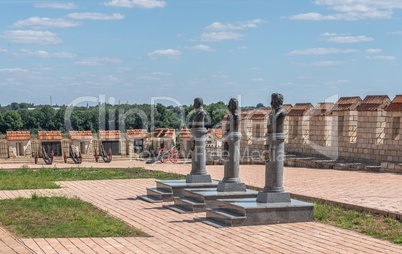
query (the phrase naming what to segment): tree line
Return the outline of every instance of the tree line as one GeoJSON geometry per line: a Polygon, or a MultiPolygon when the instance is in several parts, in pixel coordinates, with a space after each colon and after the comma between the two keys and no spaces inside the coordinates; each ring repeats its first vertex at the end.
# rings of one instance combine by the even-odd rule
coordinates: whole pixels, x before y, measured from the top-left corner
{"type": "MultiPolygon", "coordinates": [[[[101,130],[120,130],[124,131],[127,129],[146,129],[150,132],[152,128],[172,128],[178,130],[185,127],[189,127],[194,111],[193,106],[165,106],[161,104],[152,105],[148,104],[135,104],[131,105],[127,104],[118,105],[100,104],[96,106],[88,107],[76,107],[58,106],[54,107],[47,105],[34,107],[34,105],[29,103],[18,103],[14,102],[6,106],[0,106],[0,132],[4,134],[8,131],[27,130],[32,134],[36,134],[39,130],[57,130],[63,132],[70,130],[90,130],[95,133],[101,130]]],[[[227,112],[227,105],[221,101],[216,103],[212,103],[203,107],[206,112],[205,125],[209,128],[220,128],[222,119],[227,112]]]]}

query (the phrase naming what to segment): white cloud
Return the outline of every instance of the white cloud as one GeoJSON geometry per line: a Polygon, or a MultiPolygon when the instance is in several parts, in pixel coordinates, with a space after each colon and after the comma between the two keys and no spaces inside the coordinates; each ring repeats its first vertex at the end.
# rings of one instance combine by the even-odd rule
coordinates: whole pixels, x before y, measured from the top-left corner
{"type": "Polygon", "coordinates": [[[45,45],[52,44],[57,44],[62,42],[62,40],[56,34],[49,31],[44,31],[22,30],[10,30],[12,31],[7,31],[0,35],[0,38],[11,41],[16,43],[37,44],[41,44],[45,45]]]}
{"type": "Polygon", "coordinates": [[[370,48],[372,49],[368,49],[367,48],[366,53],[371,54],[377,54],[382,52],[382,49],[374,48],[370,48]]]}
{"type": "Polygon", "coordinates": [[[13,24],[11,27],[16,27],[16,28],[20,27],[29,26],[36,28],[65,28],[78,26],[81,24],[73,20],[61,19],[44,18],[36,17],[32,17],[25,20],[21,20],[13,24]]]}
{"type": "Polygon", "coordinates": [[[297,78],[303,80],[307,79],[311,79],[314,77],[308,76],[300,76],[297,78]]]}
{"type": "Polygon", "coordinates": [[[320,62],[316,62],[309,64],[312,66],[326,67],[330,66],[334,66],[342,64],[342,62],[336,61],[318,61],[320,62]]]}
{"type": "Polygon", "coordinates": [[[397,31],[393,32],[389,32],[388,34],[393,35],[402,35],[402,31],[397,31]]]}
{"type": "Polygon", "coordinates": [[[312,1],[317,5],[321,5],[326,6],[329,10],[334,12],[327,15],[324,15],[320,13],[314,12],[303,13],[287,17],[288,19],[299,20],[310,20],[314,21],[329,20],[352,20],[375,19],[389,19],[393,17],[394,11],[398,9],[402,9],[402,2],[399,0],[389,0],[385,1],[377,0],[316,0],[312,1]]]}
{"type": "Polygon", "coordinates": [[[288,17],[288,19],[295,20],[310,20],[314,21],[329,20],[336,20],[337,18],[333,16],[329,15],[325,16],[321,14],[313,12],[308,12],[310,13],[303,13],[295,15],[288,17]]]}
{"type": "Polygon", "coordinates": [[[220,22],[214,22],[210,25],[204,28],[204,32],[200,35],[200,41],[213,42],[219,42],[227,40],[239,40],[246,36],[242,33],[236,32],[242,30],[256,28],[258,24],[266,22],[261,19],[253,19],[255,20],[240,22],[228,23],[224,24],[220,22]]]}
{"type": "Polygon", "coordinates": [[[258,23],[259,24],[264,22],[266,22],[261,19],[254,19],[256,20],[241,22],[231,23],[223,24],[219,22],[215,22],[205,28],[206,30],[213,31],[224,31],[237,30],[241,30],[251,28],[256,28],[258,23]]]}
{"type": "Polygon", "coordinates": [[[155,0],[113,0],[109,2],[105,2],[104,5],[109,6],[117,7],[134,8],[134,7],[139,8],[144,8],[148,9],[153,8],[162,8],[166,6],[166,2],[165,1],[155,0]]]}
{"type": "Polygon", "coordinates": [[[262,82],[266,81],[262,78],[255,78],[251,80],[254,82],[262,82]]]}
{"type": "Polygon", "coordinates": [[[364,36],[362,35],[356,36],[344,35],[340,35],[332,33],[325,33],[321,35],[322,39],[322,40],[337,43],[355,43],[372,41],[375,40],[371,37],[364,36]]]}
{"type": "Polygon", "coordinates": [[[79,65],[94,66],[100,65],[104,63],[120,63],[121,61],[121,60],[117,58],[103,57],[94,57],[90,58],[84,59],[83,60],[75,62],[75,64],[79,65]]]}
{"type": "Polygon", "coordinates": [[[24,49],[19,50],[21,51],[13,52],[14,57],[15,56],[20,57],[31,57],[50,58],[75,58],[76,56],[76,54],[74,54],[66,52],[62,52],[50,53],[46,51],[42,50],[32,51],[24,49]]]}
{"type": "Polygon", "coordinates": [[[8,50],[1,47],[0,48],[0,52],[8,52],[8,50]]]}
{"type": "Polygon", "coordinates": [[[147,54],[151,57],[167,56],[168,57],[177,57],[181,55],[182,54],[181,51],[172,49],[159,49],[161,50],[156,50],[147,54]]]}
{"type": "Polygon", "coordinates": [[[212,52],[216,51],[212,48],[206,45],[201,44],[194,46],[189,48],[189,49],[194,50],[196,50],[208,52],[212,52]]]}
{"type": "Polygon", "coordinates": [[[213,42],[218,42],[226,40],[238,40],[242,39],[245,35],[239,33],[233,32],[222,31],[220,32],[216,32],[202,33],[201,36],[200,40],[202,41],[213,42]]]}
{"type": "Polygon", "coordinates": [[[288,53],[288,55],[322,55],[331,54],[350,53],[354,53],[359,52],[358,50],[354,49],[347,49],[329,48],[312,48],[308,49],[300,50],[295,50],[288,53]]]}
{"type": "Polygon", "coordinates": [[[212,78],[221,79],[225,79],[229,78],[229,76],[225,74],[214,74],[216,75],[211,75],[212,78]]]}
{"type": "Polygon", "coordinates": [[[67,10],[72,9],[76,9],[77,7],[75,4],[71,3],[36,3],[35,2],[34,7],[39,8],[46,8],[61,9],[65,9],[67,10]]]}
{"type": "Polygon", "coordinates": [[[373,60],[378,60],[391,61],[396,60],[396,57],[394,56],[388,56],[380,55],[377,55],[373,56],[368,56],[365,58],[373,60]]]}
{"type": "Polygon", "coordinates": [[[0,72],[9,73],[19,73],[26,72],[26,70],[21,68],[2,68],[4,69],[0,69],[0,72]]]}
{"type": "Polygon", "coordinates": [[[95,13],[87,12],[85,13],[74,13],[68,14],[68,17],[73,19],[84,20],[82,19],[95,20],[119,20],[124,19],[124,15],[123,15],[119,13],[115,13],[111,15],[99,13],[95,13]]]}
{"type": "Polygon", "coordinates": [[[155,81],[160,81],[161,79],[157,77],[149,76],[140,76],[136,78],[142,80],[155,81]]]}
{"type": "Polygon", "coordinates": [[[52,71],[52,68],[48,67],[30,68],[26,69],[24,68],[20,68],[16,67],[18,68],[6,68],[0,69],[0,72],[12,74],[19,74],[17,75],[24,74],[43,74],[41,73],[52,71]]]}

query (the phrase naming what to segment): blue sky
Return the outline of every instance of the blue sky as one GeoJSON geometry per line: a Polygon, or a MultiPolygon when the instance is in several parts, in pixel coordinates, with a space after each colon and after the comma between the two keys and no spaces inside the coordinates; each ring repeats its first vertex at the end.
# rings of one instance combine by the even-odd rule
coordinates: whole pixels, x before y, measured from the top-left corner
{"type": "Polygon", "coordinates": [[[93,100],[105,96],[106,100],[124,103],[150,103],[154,101],[166,104],[192,104],[194,97],[203,97],[206,104],[221,101],[228,102],[231,97],[239,98],[242,106],[270,103],[270,94],[274,92],[284,93],[285,103],[310,102],[314,104],[341,96],[389,95],[391,99],[397,94],[401,94],[402,26],[402,0],[281,0],[144,0],[38,1],[0,0],[0,104],[5,105],[14,102],[32,102],[36,104],[49,104],[51,95],[54,104],[69,104],[73,101],[93,100]],[[172,98],[164,101],[160,97],[172,98]]]}

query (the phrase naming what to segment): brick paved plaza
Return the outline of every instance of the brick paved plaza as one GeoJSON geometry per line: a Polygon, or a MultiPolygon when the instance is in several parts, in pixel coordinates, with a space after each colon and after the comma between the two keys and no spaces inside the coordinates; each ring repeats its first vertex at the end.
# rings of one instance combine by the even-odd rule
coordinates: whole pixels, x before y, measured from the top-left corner
{"type": "MultiPolygon", "coordinates": [[[[146,187],[154,187],[154,179],[141,179],[139,180],[115,180],[60,182],[62,188],[53,190],[36,190],[0,191],[0,198],[30,197],[33,192],[43,195],[60,195],[77,196],[83,200],[90,202],[102,209],[151,235],[153,237],[139,238],[109,238],[16,239],[0,227],[0,253],[402,253],[402,247],[385,241],[375,239],[364,235],[315,222],[228,228],[218,229],[193,220],[196,214],[179,214],[162,207],[161,203],[149,203],[136,199],[137,195],[144,194],[146,187]]],[[[402,192],[402,175],[385,173],[375,173],[296,168],[285,168],[285,189],[292,193],[320,198],[378,209],[402,213],[402,196],[397,194],[402,192]]],[[[151,169],[187,174],[190,170],[190,164],[148,164],[138,161],[115,161],[111,164],[83,163],[84,167],[120,167],[141,166],[151,169]]],[[[240,177],[246,184],[258,187],[263,187],[264,165],[242,165],[240,169],[240,177]]],[[[214,179],[220,180],[223,176],[223,166],[208,166],[207,169],[214,179]]],[[[20,167],[12,164],[1,164],[2,169],[20,167]]],[[[57,167],[73,166],[71,164],[61,164],[57,167]]]]}

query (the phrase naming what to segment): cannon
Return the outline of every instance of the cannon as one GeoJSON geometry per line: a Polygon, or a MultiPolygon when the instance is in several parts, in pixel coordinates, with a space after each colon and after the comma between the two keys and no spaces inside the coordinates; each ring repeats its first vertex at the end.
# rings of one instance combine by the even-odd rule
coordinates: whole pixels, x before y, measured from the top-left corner
{"type": "Polygon", "coordinates": [[[54,155],[53,151],[51,151],[49,155],[47,154],[45,149],[44,148],[43,146],[42,148],[42,156],[39,156],[38,152],[35,153],[35,164],[39,163],[38,162],[38,158],[41,157],[45,162],[45,164],[50,165],[52,164],[54,155]]]}
{"type": "Polygon", "coordinates": [[[71,145],[70,144],[69,151],[70,149],[69,153],[69,157],[65,151],[64,154],[63,159],[64,157],[64,162],[67,163],[67,159],[70,158],[72,159],[75,164],[81,164],[82,162],[82,157],[81,153],[78,154],[78,156],[74,150],[73,150],[71,145]]]}
{"type": "Polygon", "coordinates": [[[146,163],[153,163],[157,161],[159,161],[163,163],[167,162],[167,160],[171,161],[173,163],[177,163],[177,162],[179,158],[179,151],[175,148],[177,147],[173,147],[169,149],[162,148],[160,149],[157,156],[152,159],[147,161],[146,163]]]}
{"type": "Polygon", "coordinates": [[[96,149],[95,148],[94,153],[95,161],[98,162],[99,158],[100,155],[105,163],[110,163],[112,160],[112,152],[111,148],[109,148],[107,154],[104,148],[102,143],[100,150],[102,151],[100,152],[102,153],[98,154],[96,149]]]}

